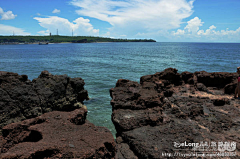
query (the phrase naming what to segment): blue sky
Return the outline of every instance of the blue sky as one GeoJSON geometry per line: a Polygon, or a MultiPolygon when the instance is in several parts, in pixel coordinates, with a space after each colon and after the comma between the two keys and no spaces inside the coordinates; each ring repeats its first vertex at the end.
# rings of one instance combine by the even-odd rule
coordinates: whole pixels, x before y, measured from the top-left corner
{"type": "Polygon", "coordinates": [[[99,36],[117,38],[138,38],[151,38],[161,42],[240,42],[240,0],[0,0],[0,35],[12,35],[14,30],[15,35],[49,35],[49,33],[56,34],[58,28],[59,35],[66,35],[71,36],[73,31],[74,35],[83,36],[99,36]]]}

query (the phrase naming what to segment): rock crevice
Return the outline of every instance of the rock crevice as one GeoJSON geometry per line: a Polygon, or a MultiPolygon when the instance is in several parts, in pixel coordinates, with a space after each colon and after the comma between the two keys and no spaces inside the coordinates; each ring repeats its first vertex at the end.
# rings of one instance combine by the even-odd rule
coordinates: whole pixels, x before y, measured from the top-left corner
{"type": "Polygon", "coordinates": [[[0,119],[0,159],[11,159],[19,158],[23,159],[42,158],[85,158],[114,158],[116,149],[114,138],[110,131],[105,128],[96,126],[88,121],[86,120],[87,112],[87,107],[83,105],[83,101],[88,99],[88,93],[84,88],[84,80],[80,78],[71,78],[66,75],[52,75],[47,71],[43,71],[37,79],[30,81],[26,75],[21,76],[15,73],[4,72],[0,72],[0,110],[1,114],[0,119]]]}
{"type": "Polygon", "coordinates": [[[178,73],[177,69],[170,68],[153,75],[149,75],[141,77],[139,85],[137,82],[121,79],[116,83],[116,87],[110,90],[110,94],[112,98],[111,103],[113,111],[112,114],[112,119],[117,131],[117,158],[128,158],[123,153],[129,153],[134,158],[166,158],[161,154],[170,153],[183,153],[202,152],[198,149],[192,150],[197,147],[176,147],[175,143],[199,143],[203,142],[212,143],[217,143],[221,141],[236,144],[235,151],[236,153],[235,158],[239,158],[240,146],[240,100],[233,98],[234,92],[237,85],[237,74],[221,72],[209,73],[204,71],[192,73],[188,72],[178,73]]]}

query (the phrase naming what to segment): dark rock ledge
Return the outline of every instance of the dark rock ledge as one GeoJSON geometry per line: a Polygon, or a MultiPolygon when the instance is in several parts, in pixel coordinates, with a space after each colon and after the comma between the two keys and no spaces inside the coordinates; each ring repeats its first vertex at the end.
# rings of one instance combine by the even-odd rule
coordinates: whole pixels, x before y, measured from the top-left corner
{"type": "Polygon", "coordinates": [[[30,81],[26,75],[19,75],[15,73],[5,72],[0,72],[0,133],[0,159],[21,158],[21,159],[30,158],[34,159],[37,158],[108,158],[114,158],[115,154],[115,144],[114,139],[110,131],[105,128],[96,126],[86,120],[87,111],[87,107],[83,105],[83,101],[88,99],[88,92],[84,88],[84,80],[80,78],[71,78],[66,75],[53,75],[46,71],[43,71],[37,79],[30,81]]]}
{"type": "MultiPolygon", "coordinates": [[[[225,142],[236,143],[236,149],[232,148],[236,154],[233,158],[240,158],[240,100],[233,98],[238,75],[235,73],[227,73],[223,72],[215,73],[208,73],[204,71],[192,73],[188,72],[178,73],[176,69],[170,68],[155,74],[141,77],[140,84],[136,82],[122,79],[118,80],[115,87],[110,90],[112,110],[112,120],[117,131],[117,149],[116,158],[122,159],[143,158],[184,158],[179,156],[162,156],[167,153],[173,154],[199,152],[203,152],[202,149],[208,150],[206,146],[193,150],[193,147],[174,147],[174,143],[197,143],[206,142],[213,144],[209,151],[213,152],[214,148],[218,149],[218,147],[214,147],[214,143],[225,142]]],[[[187,158],[198,158],[196,157],[184,157],[187,158]]]]}

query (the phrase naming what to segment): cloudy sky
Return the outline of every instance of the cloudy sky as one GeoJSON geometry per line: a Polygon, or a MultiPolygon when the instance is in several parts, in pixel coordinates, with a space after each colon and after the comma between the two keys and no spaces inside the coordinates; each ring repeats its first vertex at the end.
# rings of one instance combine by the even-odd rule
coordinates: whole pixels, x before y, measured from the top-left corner
{"type": "Polygon", "coordinates": [[[14,35],[47,35],[51,32],[52,35],[56,34],[58,29],[59,35],[63,35],[72,36],[72,30],[75,36],[100,36],[104,37],[137,39],[142,38],[151,38],[161,42],[240,42],[240,0],[0,0],[0,35],[12,35],[14,31],[14,35]]]}

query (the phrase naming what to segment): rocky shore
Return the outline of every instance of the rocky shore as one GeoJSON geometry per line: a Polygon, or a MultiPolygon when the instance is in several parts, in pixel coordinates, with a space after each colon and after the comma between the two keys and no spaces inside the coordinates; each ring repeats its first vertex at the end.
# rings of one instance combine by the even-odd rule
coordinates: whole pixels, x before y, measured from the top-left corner
{"type": "Polygon", "coordinates": [[[153,75],[149,75],[141,77],[140,84],[136,82],[122,79],[118,80],[116,87],[111,89],[110,92],[112,99],[111,103],[113,111],[112,116],[112,120],[117,132],[117,149],[116,158],[122,159],[143,158],[198,158],[194,155],[199,155],[204,154],[203,158],[208,157],[205,155],[219,152],[215,155],[225,155],[225,158],[232,156],[231,158],[239,158],[240,154],[240,100],[233,98],[235,89],[237,85],[237,80],[238,75],[235,73],[208,73],[204,71],[192,73],[188,72],[178,73],[176,69],[170,68],[153,75]],[[193,145],[199,143],[199,147],[193,145]]]}
{"type": "MultiPolygon", "coordinates": [[[[53,75],[46,71],[42,72],[39,77],[31,81],[28,79],[27,75],[19,75],[15,73],[5,72],[0,72],[0,158],[6,159],[15,158],[114,158],[118,159],[151,158],[204,158],[209,156],[193,156],[196,155],[207,154],[226,155],[219,157],[228,158],[240,158],[240,100],[233,98],[238,76],[236,73],[226,73],[222,72],[214,73],[209,73],[204,71],[192,73],[188,72],[178,73],[177,69],[170,68],[155,74],[141,77],[140,83],[123,79],[117,81],[115,88],[110,89],[112,112],[112,121],[115,126],[117,132],[115,141],[111,133],[107,128],[96,126],[86,120],[87,112],[87,107],[83,105],[83,101],[88,99],[88,92],[84,88],[84,80],[80,78],[71,78],[66,75],[53,75]]],[[[214,159],[220,156],[213,156],[214,159]]]]}
{"type": "Polygon", "coordinates": [[[115,145],[114,138],[109,130],[105,128],[96,126],[86,120],[87,112],[87,107],[83,105],[83,101],[88,99],[88,92],[84,88],[84,80],[80,78],[71,78],[66,75],[53,75],[46,71],[43,71],[38,78],[32,81],[28,80],[27,75],[19,75],[15,73],[5,72],[0,72],[0,110],[1,114],[0,119],[0,159],[31,158],[85,158],[114,158],[115,154],[115,145]]]}

